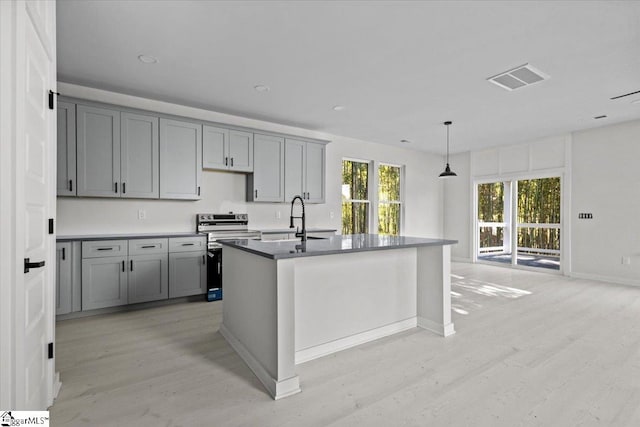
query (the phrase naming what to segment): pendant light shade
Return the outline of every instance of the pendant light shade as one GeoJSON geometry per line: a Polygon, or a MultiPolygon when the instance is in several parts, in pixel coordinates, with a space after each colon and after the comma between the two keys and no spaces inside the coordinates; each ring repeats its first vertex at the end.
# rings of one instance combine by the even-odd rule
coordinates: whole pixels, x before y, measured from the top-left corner
{"type": "Polygon", "coordinates": [[[445,178],[457,176],[457,174],[451,170],[449,163],[449,127],[452,123],[452,121],[445,121],[444,124],[446,126],[447,130],[447,142],[446,161],[446,165],[445,170],[438,176],[441,178],[445,178]]]}

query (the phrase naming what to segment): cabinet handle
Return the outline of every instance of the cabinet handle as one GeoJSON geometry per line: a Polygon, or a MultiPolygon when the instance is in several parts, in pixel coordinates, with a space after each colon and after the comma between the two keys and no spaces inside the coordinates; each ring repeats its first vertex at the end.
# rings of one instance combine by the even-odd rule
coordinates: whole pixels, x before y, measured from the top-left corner
{"type": "Polygon", "coordinates": [[[97,248],[97,251],[108,251],[113,250],[113,247],[105,247],[101,248],[97,248]]]}
{"type": "Polygon", "coordinates": [[[141,247],[144,249],[154,248],[157,246],[153,245],[146,245],[141,247]]]}
{"type": "Polygon", "coordinates": [[[118,193],[118,184],[119,183],[115,182],[115,193],[118,193]]]}
{"type": "Polygon", "coordinates": [[[228,166],[228,157],[225,157],[225,164],[224,162],[225,166],[228,166]]]}
{"type": "Polygon", "coordinates": [[[200,186],[198,186],[197,189],[197,195],[200,196],[200,186]]]}
{"type": "Polygon", "coordinates": [[[73,180],[69,180],[69,191],[73,191],[73,180]]]}
{"type": "Polygon", "coordinates": [[[221,264],[219,261],[217,267],[218,271],[218,274],[222,273],[221,272],[221,264]]]}
{"type": "Polygon", "coordinates": [[[203,266],[204,264],[205,266],[206,260],[205,259],[205,255],[202,255],[203,266]]]}
{"type": "Polygon", "coordinates": [[[126,184],[124,181],[122,184],[122,192],[123,194],[126,193],[126,184]]]}
{"type": "Polygon", "coordinates": [[[122,272],[125,272],[125,262],[126,261],[122,260],[122,272]]]}
{"type": "Polygon", "coordinates": [[[255,198],[259,197],[258,196],[258,191],[256,188],[255,193],[255,198]]]}
{"type": "Polygon", "coordinates": [[[133,260],[130,260],[130,271],[133,271],[133,260]]]}
{"type": "Polygon", "coordinates": [[[234,165],[234,160],[232,156],[231,159],[231,165],[229,166],[233,167],[234,165]]]}
{"type": "Polygon", "coordinates": [[[62,260],[65,260],[66,258],[65,249],[67,249],[63,247],[62,250],[62,260]]]}
{"type": "Polygon", "coordinates": [[[183,243],[182,246],[194,246],[194,243],[183,243]]]}

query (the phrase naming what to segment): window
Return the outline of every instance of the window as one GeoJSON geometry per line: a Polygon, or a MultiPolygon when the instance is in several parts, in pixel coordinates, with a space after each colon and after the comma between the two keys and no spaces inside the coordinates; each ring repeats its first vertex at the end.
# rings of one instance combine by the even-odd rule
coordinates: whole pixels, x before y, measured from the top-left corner
{"type": "Polygon", "coordinates": [[[369,177],[369,164],[366,162],[350,160],[343,160],[342,175],[342,235],[349,234],[368,233],[370,228],[368,226],[369,222],[370,208],[368,183],[369,177]]]}
{"type": "Polygon", "coordinates": [[[402,202],[401,201],[401,166],[383,165],[379,165],[378,172],[378,234],[400,235],[400,226],[402,202]]]}

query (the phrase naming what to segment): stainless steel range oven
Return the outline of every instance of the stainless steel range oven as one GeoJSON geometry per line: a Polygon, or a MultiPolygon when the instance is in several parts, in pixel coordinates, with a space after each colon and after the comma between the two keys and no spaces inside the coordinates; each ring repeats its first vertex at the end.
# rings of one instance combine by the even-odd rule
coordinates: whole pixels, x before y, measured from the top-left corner
{"type": "Polygon", "coordinates": [[[248,214],[239,214],[230,213],[226,214],[196,214],[196,232],[207,235],[207,280],[208,290],[207,297],[209,301],[217,300],[222,298],[223,281],[222,278],[222,245],[217,241],[224,239],[261,239],[261,232],[248,229],[248,214]]]}

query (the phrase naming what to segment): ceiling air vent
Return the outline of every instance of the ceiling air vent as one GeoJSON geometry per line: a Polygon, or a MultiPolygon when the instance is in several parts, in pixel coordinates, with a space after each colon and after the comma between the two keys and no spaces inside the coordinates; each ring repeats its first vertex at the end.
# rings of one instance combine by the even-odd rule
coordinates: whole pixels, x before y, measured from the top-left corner
{"type": "Polygon", "coordinates": [[[528,64],[525,64],[510,70],[499,74],[489,78],[487,80],[507,90],[511,91],[537,83],[541,81],[549,79],[549,76],[536,69],[528,64]]]}

